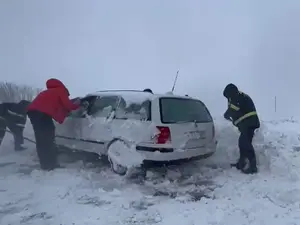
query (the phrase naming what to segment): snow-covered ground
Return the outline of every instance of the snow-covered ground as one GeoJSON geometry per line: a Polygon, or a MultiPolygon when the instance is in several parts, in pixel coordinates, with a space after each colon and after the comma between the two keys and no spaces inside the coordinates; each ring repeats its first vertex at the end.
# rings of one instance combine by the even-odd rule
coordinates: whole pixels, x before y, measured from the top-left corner
{"type": "Polygon", "coordinates": [[[79,162],[64,162],[65,168],[49,172],[39,171],[35,149],[32,144],[27,144],[29,150],[19,153],[14,152],[11,137],[7,134],[5,141],[2,145],[0,151],[0,224],[7,225],[78,225],[115,225],[125,224],[148,225],[152,224],[163,225],[250,225],[268,225],[272,224],[285,225],[300,225],[300,123],[293,121],[264,122],[255,139],[255,145],[258,156],[260,173],[253,175],[245,175],[236,170],[229,167],[229,163],[236,160],[237,154],[237,144],[238,133],[230,124],[217,120],[219,141],[218,152],[210,159],[161,170],[154,169],[147,172],[146,180],[137,179],[129,180],[112,173],[107,165],[89,166],[79,162]]]}

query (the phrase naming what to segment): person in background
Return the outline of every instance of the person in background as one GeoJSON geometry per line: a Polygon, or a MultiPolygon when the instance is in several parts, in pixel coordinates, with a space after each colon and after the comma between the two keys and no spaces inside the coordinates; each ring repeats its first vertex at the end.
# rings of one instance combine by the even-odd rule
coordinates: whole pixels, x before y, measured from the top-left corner
{"type": "Polygon", "coordinates": [[[79,108],[79,104],[73,103],[69,98],[69,91],[61,81],[53,78],[46,81],[46,85],[47,89],[43,91],[39,94],[37,96],[27,108],[27,113],[30,120],[32,124],[35,136],[36,142],[36,147],[41,169],[46,170],[52,170],[61,167],[57,161],[57,154],[58,154],[55,142],[55,127],[53,119],[60,124],[62,124],[67,116],[70,112],[79,108]]]}
{"type": "Polygon", "coordinates": [[[14,147],[16,151],[21,151],[27,148],[22,146],[24,143],[23,132],[27,119],[26,108],[30,103],[30,102],[26,100],[22,100],[18,103],[15,103],[7,102],[0,104],[0,146],[1,144],[6,132],[7,127],[13,135],[14,137],[14,147]]]}
{"type": "Polygon", "coordinates": [[[230,165],[236,168],[246,174],[257,173],[257,165],[255,151],[252,142],[254,136],[255,130],[260,127],[260,122],[256,110],[256,108],[251,98],[246,94],[238,90],[237,86],[231,83],[225,87],[223,93],[224,97],[228,99],[228,109],[224,114],[224,118],[233,122],[233,124],[240,130],[239,144],[240,156],[238,162],[230,165]]]}
{"type": "Polygon", "coordinates": [[[147,92],[153,94],[153,91],[151,89],[147,88],[143,90],[143,92],[147,92]]]}

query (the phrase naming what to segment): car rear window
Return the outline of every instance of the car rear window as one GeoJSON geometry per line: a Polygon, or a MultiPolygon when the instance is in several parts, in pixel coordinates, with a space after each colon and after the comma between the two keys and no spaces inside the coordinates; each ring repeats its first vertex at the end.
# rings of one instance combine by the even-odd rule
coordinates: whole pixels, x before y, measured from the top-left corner
{"type": "Polygon", "coordinates": [[[208,110],[204,104],[204,103],[198,100],[191,99],[175,98],[160,98],[160,106],[161,122],[164,123],[173,123],[196,122],[212,122],[212,118],[208,110]]]}

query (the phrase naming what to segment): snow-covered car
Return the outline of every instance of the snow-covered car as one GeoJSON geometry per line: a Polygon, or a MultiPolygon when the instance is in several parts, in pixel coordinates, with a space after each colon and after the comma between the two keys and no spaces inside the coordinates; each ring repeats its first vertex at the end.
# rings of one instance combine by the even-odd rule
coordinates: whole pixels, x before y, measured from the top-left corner
{"type": "Polygon", "coordinates": [[[62,125],[57,124],[56,129],[57,135],[56,142],[69,148],[79,149],[99,154],[108,156],[111,165],[114,172],[124,175],[129,167],[136,166],[149,162],[166,162],[190,159],[206,158],[212,155],[216,150],[217,142],[215,138],[215,130],[214,123],[209,111],[203,102],[197,99],[186,96],[179,96],[171,94],[155,94],[139,91],[121,90],[119,91],[101,91],[87,95],[80,99],[82,107],[78,110],[72,113],[62,125]]]}

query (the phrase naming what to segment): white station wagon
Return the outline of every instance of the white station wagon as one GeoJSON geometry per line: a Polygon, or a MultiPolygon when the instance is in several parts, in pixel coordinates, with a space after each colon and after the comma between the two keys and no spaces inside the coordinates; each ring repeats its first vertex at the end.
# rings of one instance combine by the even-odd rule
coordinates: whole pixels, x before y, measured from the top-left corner
{"type": "Polygon", "coordinates": [[[213,120],[207,108],[203,102],[197,99],[186,96],[178,96],[171,93],[167,94],[154,94],[141,91],[122,90],[118,91],[100,91],[95,93],[89,94],[81,99],[82,107],[78,110],[72,113],[62,125],[57,124],[56,131],[57,135],[56,140],[57,144],[63,145],[69,148],[82,150],[108,156],[113,171],[121,175],[125,175],[128,167],[135,167],[152,162],[166,163],[181,160],[206,158],[212,155],[216,150],[217,142],[215,138],[215,129],[213,120]]]}

